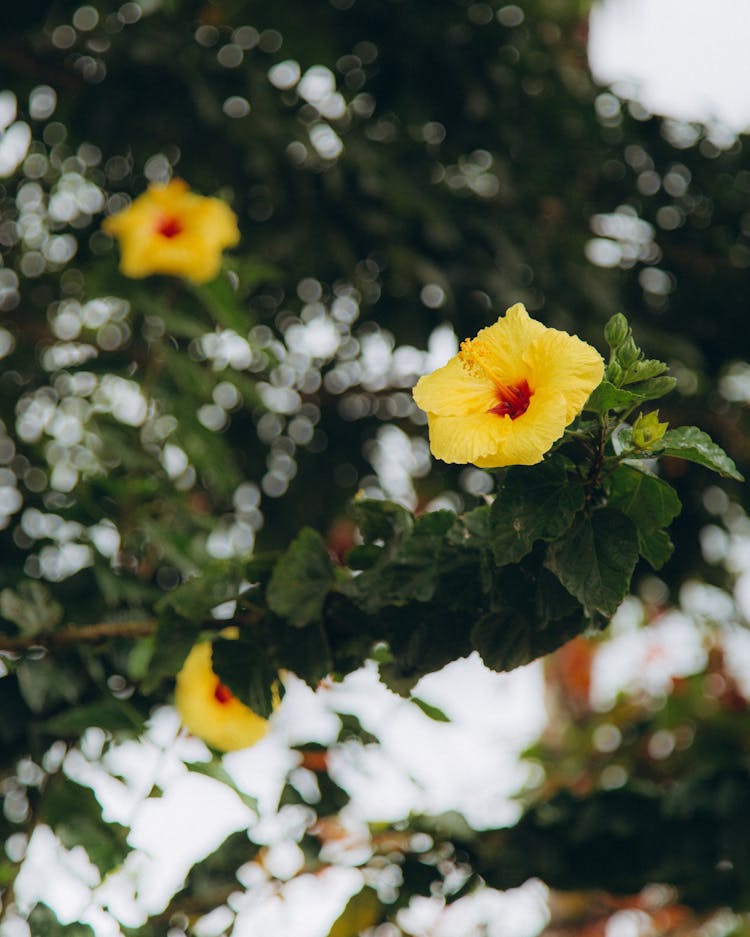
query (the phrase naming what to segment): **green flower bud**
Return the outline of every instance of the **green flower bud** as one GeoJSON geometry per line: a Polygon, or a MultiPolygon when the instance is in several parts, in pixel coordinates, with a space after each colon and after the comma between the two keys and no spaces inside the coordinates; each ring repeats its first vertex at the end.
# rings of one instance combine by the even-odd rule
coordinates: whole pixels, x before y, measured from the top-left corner
{"type": "Polygon", "coordinates": [[[617,359],[622,366],[626,368],[635,363],[640,358],[641,353],[634,340],[630,334],[623,343],[617,350],[617,359]]]}
{"type": "Polygon", "coordinates": [[[658,409],[645,414],[640,414],[633,427],[632,432],[632,442],[634,447],[640,450],[645,450],[652,449],[656,443],[663,438],[668,427],[668,422],[659,423],[658,416],[658,409]]]}
{"type": "Polygon", "coordinates": [[[606,379],[616,386],[620,386],[621,381],[624,373],[622,368],[616,360],[612,360],[607,366],[606,371],[606,379]]]}
{"type": "Polygon", "coordinates": [[[605,339],[612,349],[618,348],[625,340],[628,336],[630,329],[626,318],[622,313],[617,313],[609,319],[605,326],[604,331],[605,339]]]}

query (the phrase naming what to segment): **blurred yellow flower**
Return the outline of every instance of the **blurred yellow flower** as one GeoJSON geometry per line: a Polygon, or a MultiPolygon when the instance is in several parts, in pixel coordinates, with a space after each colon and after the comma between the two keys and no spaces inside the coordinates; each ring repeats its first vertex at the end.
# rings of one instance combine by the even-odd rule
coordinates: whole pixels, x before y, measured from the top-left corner
{"type": "MultiPolygon", "coordinates": [[[[220,751],[231,751],[247,747],[254,744],[264,737],[268,729],[268,721],[258,715],[237,699],[212,670],[212,646],[210,641],[202,641],[194,645],[177,676],[175,694],[175,705],[183,723],[190,732],[220,751]]],[[[223,633],[230,637],[234,635],[223,633]]]]}
{"type": "Polygon", "coordinates": [[[583,407],[588,397],[601,381],[604,367],[601,356],[594,348],[574,336],[545,326],[530,318],[523,304],[513,305],[494,325],[481,330],[474,339],[462,341],[459,353],[444,366],[418,380],[413,392],[415,401],[428,415],[431,453],[448,463],[470,463],[482,468],[537,464],[583,407]]]}
{"type": "Polygon", "coordinates": [[[240,237],[236,216],[225,202],[219,199],[201,196],[191,192],[184,180],[174,179],[165,185],[153,184],[127,208],[105,219],[102,225],[103,230],[119,240],[121,252],[120,270],[127,277],[140,278],[157,272],[186,278],[195,283],[207,282],[215,277],[221,268],[221,251],[238,243],[240,237]]]}

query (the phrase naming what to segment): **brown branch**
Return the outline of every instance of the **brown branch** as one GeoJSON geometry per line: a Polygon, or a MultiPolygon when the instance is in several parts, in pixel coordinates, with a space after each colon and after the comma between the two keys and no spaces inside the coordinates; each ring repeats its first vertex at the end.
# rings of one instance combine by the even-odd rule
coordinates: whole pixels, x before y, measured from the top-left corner
{"type": "Polygon", "coordinates": [[[84,643],[95,643],[121,637],[130,639],[148,636],[156,631],[156,622],[153,618],[135,621],[106,622],[81,626],[71,626],[52,632],[30,636],[12,636],[0,634],[0,651],[22,652],[33,647],[53,648],[84,643]]]}

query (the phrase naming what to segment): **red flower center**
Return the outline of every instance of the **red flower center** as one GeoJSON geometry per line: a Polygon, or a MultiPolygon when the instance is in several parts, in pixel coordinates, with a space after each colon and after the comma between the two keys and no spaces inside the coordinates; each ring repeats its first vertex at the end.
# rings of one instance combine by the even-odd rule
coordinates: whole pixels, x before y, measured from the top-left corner
{"type": "Polygon", "coordinates": [[[168,239],[174,238],[185,230],[183,225],[179,218],[172,216],[164,216],[160,221],[157,227],[157,233],[168,239]]]}
{"type": "Polygon", "coordinates": [[[532,393],[525,379],[515,386],[497,385],[496,393],[499,403],[494,407],[487,411],[500,416],[508,415],[513,420],[525,413],[528,408],[532,393]]]}
{"type": "Polygon", "coordinates": [[[231,701],[234,697],[230,689],[219,681],[218,681],[214,691],[214,697],[220,704],[224,705],[231,701]]]}

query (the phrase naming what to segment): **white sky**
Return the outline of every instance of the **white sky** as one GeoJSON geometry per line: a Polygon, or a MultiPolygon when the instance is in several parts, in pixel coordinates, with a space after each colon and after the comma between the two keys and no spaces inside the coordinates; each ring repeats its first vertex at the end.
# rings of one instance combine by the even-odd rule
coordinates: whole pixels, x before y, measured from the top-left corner
{"type": "Polygon", "coordinates": [[[600,0],[591,13],[589,56],[592,72],[604,84],[616,84],[626,97],[636,97],[652,112],[689,120],[721,123],[737,132],[750,128],[750,0],[600,0]]]}

